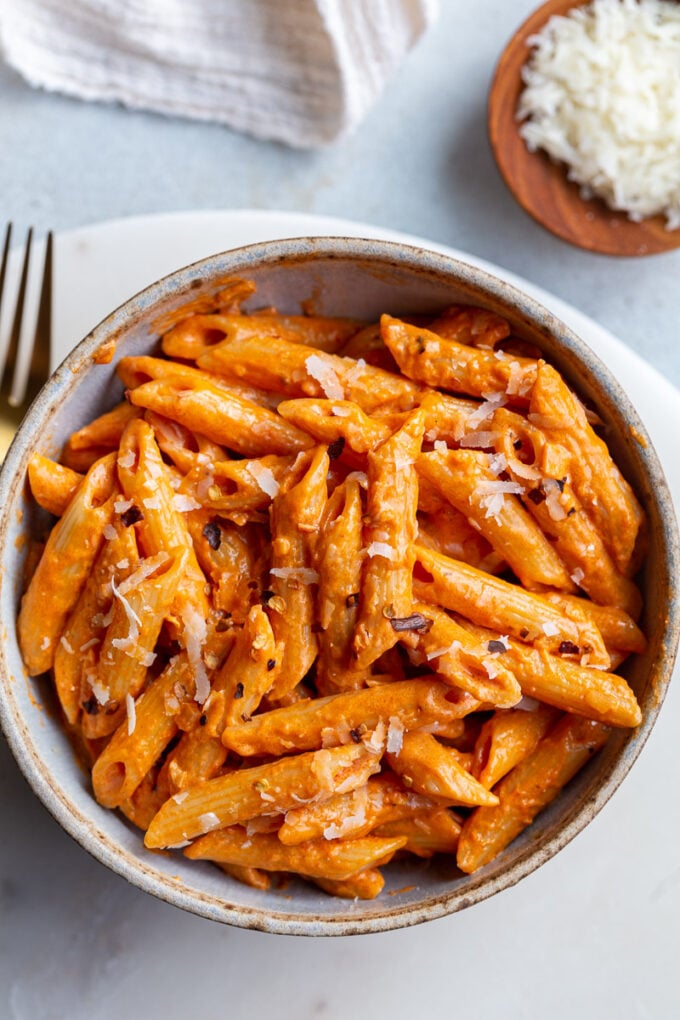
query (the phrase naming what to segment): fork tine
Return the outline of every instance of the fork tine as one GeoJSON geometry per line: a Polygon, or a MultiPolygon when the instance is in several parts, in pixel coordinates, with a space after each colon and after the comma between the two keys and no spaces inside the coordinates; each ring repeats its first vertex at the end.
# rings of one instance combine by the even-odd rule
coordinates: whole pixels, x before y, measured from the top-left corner
{"type": "Polygon", "coordinates": [[[13,406],[18,406],[22,403],[30,403],[39,391],[49,375],[51,367],[51,334],[52,300],[53,234],[51,230],[47,235],[41,285],[38,314],[33,338],[30,365],[24,393],[17,392],[19,384],[16,371],[9,403],[13,406]]]}
{"type": "MultiPolygon", "coordinates": [[[[13,226],[11,222],[8,222],[6,230],[3,248],[2,259],[0,266],[0,309],[1,309],[8,263],[12,232],[13,226]]],[[[0,353],[0,382],[4,373],[4,369],[6,362],[6,349],[0,353]]]]}
{"type": "MultiPolygon", "coordinates": [[[[19,346],[24,310],[26,289],[28,278],[33,230],[29,227],[24,250],[24,257],[16,303],[9,341],[5,357],[5,362],[0,389],[0,394],[5,395],[9,394],[13,381],[9,377],[10,371],[15,371],[18,360],[19,346]]],[[[17,406],[10,399],[11,406],[17,406]]]]}

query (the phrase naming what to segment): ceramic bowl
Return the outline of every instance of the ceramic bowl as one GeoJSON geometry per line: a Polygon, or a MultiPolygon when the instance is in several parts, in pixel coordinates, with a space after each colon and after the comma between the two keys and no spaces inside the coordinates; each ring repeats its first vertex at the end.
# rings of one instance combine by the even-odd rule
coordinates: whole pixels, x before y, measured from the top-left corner
{"type": "Polygon", "coordinates": [[[516,883],[565,846],[597,813],[629,771],[655,723],[671,673],[678,630],[678,542],[671,500],[657,457],[633,406],[606,367],[567,327],[533,299],[479,269],[429,251],[388,242],[338,238],[307,238],[258,244],[213,256],[160,280],[121,306],[81,341],[47,383],[29,411],[4,462],[0,478],[0,601],[4,638],[0,648],[0,716],[10,747],[34,791],[62,826],[96,858],[146,892],[212,920],[276,933],[322,935],[374,932],[415,924],[463,909],[516,883]],[[452,302],[475,303],[507,317],[516,333],[539,347],[606,422],[611,451],[643,502],[650,521],[650,552],[641,582],[647,604],[643,624],[649,637],[649,651],[623,668],[642,705],[643,721],[637,731],[620,731],[538,819],[495,861],[470,877],[462,874],[447,859],[391,864],[386,870],[386,888],[378,899],[366,902],[339,901],[302,882],[266,893],[238,884],[209,863],[188,861],[180,855],[146,851],[139,833],[121,815],[100,807],[60,725],[45,678],[27,679],[19,656],[15,627],[28,536],[40,525],[40,516],[27,500],[26,464],[34,449],[55,456],[69,433],[120,400],[121,389],[113,370],[121,355],[148,353],[157,341],[154,323],[191,298],[217,290],[221,279],[235,274],[254,279],[257,286],[256,303],[295,313],[310,298],[317,313],[373,318],[386,309],[393,315],[436,312],[452,302]],[[113,363],[96,365],[95,352],[113,338],[118,342],[113,363]]]}

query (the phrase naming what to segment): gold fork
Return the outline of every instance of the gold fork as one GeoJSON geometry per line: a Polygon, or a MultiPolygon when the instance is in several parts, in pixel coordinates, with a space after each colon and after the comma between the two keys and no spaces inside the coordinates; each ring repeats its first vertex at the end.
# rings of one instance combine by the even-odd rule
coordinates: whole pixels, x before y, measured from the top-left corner
{"type": "Polygon", "coordinates": [[[8,321],[8,336],[0,338],[0,418],[4,427],[0,439],[0,455],[4,455],[8,442],[30,404],[50,374],[53,241],[52,231],[47,234],[44,258],[37,296],[37,313],[35,309],[36,288],[30,284],[35,278],[31,271],[31,257],[34,246],[32,227],[27,233],[14,305],[9,311],[9,317],[5,314],[9,300],[10,256],[12,224],[7,223],[0,265],[0,322],[8,321]],[[35,315],[35,328],[29,320],[30,313],[35,315]]]}

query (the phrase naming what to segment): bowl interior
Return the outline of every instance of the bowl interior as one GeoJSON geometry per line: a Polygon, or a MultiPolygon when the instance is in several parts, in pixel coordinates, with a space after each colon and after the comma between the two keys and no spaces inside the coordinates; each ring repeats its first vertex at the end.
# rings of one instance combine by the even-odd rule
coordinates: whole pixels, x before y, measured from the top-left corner
{"type": "Polygon", "coordinates": [[[559,850],[593,817],[622,780],[645,742],[660,707],[672,667],[677,635],[678,607],[672,578],[678,579],[677,542],[671,500],[660,467],[644,429],[623,392],[591,351],[551,314],[512,287],[475,268],[440,255],[392,243],[346,239],[301,239],[264,244],[217,255],[173,274],[138,295],[104,321],[66,359],[32,407],[8,455],[0,477],[0,604],[6,637],[0,648],[0,715],[15,756],[33,788],[64,828],[98,859],[146,891],[214,920],[288,934],[343,934],[383,930],[427,920],[467,906],[513,884],[559,850]],[[603,750],[497,861],[468,877],[446,861],[395,863],[385,870],[386,889],[376,901],[356,903],[334,899],[301,882],[265,893],[237,884],[209,863],[186,861],[181,855],[146,851],[139,831],[94,801],[86,772],[79,765],[58,720],[45,678],[27,679],[21,663],[13,625],[17,613],[27,535],[40,525],[40,516],[26,499],[25,466],[34,449],[55,456],[71,431],[118,402],[122,389],[115,376],[115,363],[122,355],[148,353],[156,346],[159,322],[188,300],[216,291],[224,280],[235,275],[253,279],[258,287],[250,307],[274,305],[284,312],[310,311],[371,319],[386,311],[393,315],[436,312],[453,302],[476,303],[507,317],[516,333],[538,346],[603,418],[613,455],[636,490],[649,516],[651,548],[642,582],[647,607],[643,623],[649,637],[649,652],[628,665],[626,674],[641,702],[645,719],[636,732],[618,731],[603,750]],[[114,361],[107,365],[94,365],[93,356],[112,336],[118,341],[114,361]]]}

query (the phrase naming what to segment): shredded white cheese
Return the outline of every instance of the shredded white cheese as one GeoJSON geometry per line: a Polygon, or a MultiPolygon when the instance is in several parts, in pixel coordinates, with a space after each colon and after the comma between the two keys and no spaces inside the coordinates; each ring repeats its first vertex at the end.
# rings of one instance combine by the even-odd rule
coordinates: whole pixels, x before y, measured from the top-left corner
{"type": "Polygon", "coordinates": [[[395,560],[397,556],[396,550],[391,546],[384,542],[376,542],[371,543],[366,549],[366,553],[370,559],[375,556],[381,556],[390,560],[395,560]]]}
{"type": "Polygon", "coordinates": [[[117,532],[115,527],[111,524],[107,524],[103,530],[103,534],[104,538],[108,541],[115,540],[117,536],[117,532]]]}
{"type": "Polygon", "coordinates": [[[397,756],[400,754],[403,744],[404,724],[398,716],[390,716],[388,722],[386,747],[386,751],[397,756]]]}
{"type": "Polygon", "coordinates": [[[270,468],[263,465],[258,460],[253,460],[248,463],[247,468],[248,472],[253,478],[261,490],[272,499],[278,494],[280,488],[279,484],[270,468]]]}
{"type": "Polygon", "coordinates": [[[127,731],[128,735],[132,735],[136,726],[136,716],[135,703],[134,699],[130,693],[127,693],[125,699],[127,718],[127,731]]]}
{"type": "Polygon", "coordinates": [[[569,178],[579,184],[585,197],[597,195],[613,209],[625,211],[632,221],[663,213],[670,231],[680,226],[680,5],[664,0],[594,0],[590,4],[572,8],[565,17],[551,17],[541,32],[528,40],[534,49],[523,71],[524,86],[516,116],[525,123],[519,128],[529,150],[544,149],[553,159],[567,164],[569,178]]]}
{"type": "Polygon", "coordinates": [[[206,813],[199,815],[197,820],[201,826],[202,832],[206,833],[220,827],[220,818],[213,812],[206,812],[206,813]]]}
{"type": "Polygon", "coordinates": [[[173,506],[175,510],[182,513],[201,508],[201,504],[195,499],[192,496],[184,494],[175,494],[173,497],[173,506]]]}
{"type": "Polygon", "coordinates": [[[317,571],[311,568],[301,567],[275,567],[270,569],[270,574],[281,579],[290,579],[297,580],[304,584],[313,584],[319,582],[319,575],[317,571]]]}
{"type": "Polygon", "coordinates": [[[317,354],[312,354],[305,360],[305,366],[308,374],[319,383],[326,397],[332,400],[342,400],[345,396],[345,392],[343,387],[333,366],[317,354]]]}
{"type": "Polygon", "coordinates": [[[559,628],[552,622],[548,621],[543,623],[542,626],[543,633],[547,636],[558,636],[560,632],[559,628]]]}

